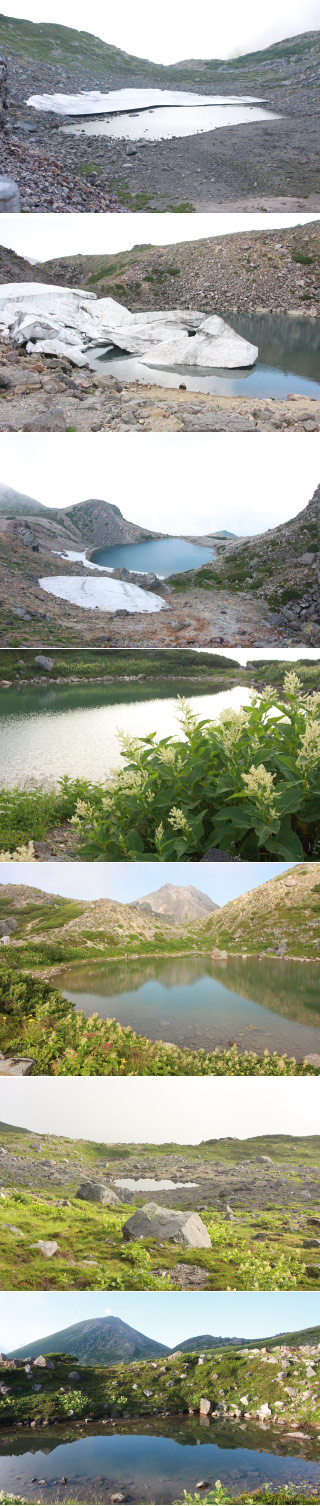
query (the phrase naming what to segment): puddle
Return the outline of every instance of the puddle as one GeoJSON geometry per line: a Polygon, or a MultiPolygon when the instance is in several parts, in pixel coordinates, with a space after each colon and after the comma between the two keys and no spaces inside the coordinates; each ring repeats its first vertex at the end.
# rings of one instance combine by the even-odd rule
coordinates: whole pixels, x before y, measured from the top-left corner
{"type": "Polygon", "coordinates": [[[137,1178],[117,1179],[114,1183],[115,1187],[124,1189],[141,1191],[158,1190],[168,1190],[178,1188],[196,1187],[200,1184],[193,1182],[177,1181],[169,1179],[160,1179],[148,1178],[137,1178]]]}
{"type": "Polygon", "coordinates": [[[75,136],[102,137],[113,140],[120,139],[138,144],[182,138],[230,126],[244,125],[279,118],[279,116],[256,105],[234,104],[227,102],[217,105],[198,105],[190,107],[173,106],[140,110],[134,113],[125,113],[117,114],[110,118],[86,120],[80,124],[61,127],[62,133],[75,136]]]}

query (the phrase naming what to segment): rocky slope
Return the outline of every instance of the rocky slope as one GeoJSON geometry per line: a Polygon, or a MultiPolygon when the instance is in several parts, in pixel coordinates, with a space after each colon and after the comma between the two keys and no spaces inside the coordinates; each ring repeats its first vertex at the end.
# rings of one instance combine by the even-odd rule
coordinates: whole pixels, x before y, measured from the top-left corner
{"type": "Polygon", "coordinates": [[[185,60],[168,68],[133,57],[89,35],[68,28],[41,25],[0,17],[0,42],[9,60],[9,133],[0,145],[1,169],[18,178],[24,210],[72,210],[117,208],[117,192],[121,210],[168,209],[188,206],[197,210],[254,208],[275,209],[318,208],[320,201],[318,151],[318,126],[319,34],[314,31],[287,39],[263,51],[230,60],[185,60]],[[66,136],[58,131],[56,116],[27,109],[25,101],[32,94],[139,85],[194,89],[223,95],[250,95],[263,100],[278,118],[183,138],[146,144],[128,159],[125,141],[66,136]]]}
{"type": "MultiPolygon", "coordinates": [[[[6,248],[0,248],[0,281],[37,281],[84,289],[102,296],[112,296],[133,310],[194,308],[222,315],[268,311],[274,313],[299,311],[301,315],[320,313],[319,257],[320,253],[320,220],[315,220],[288,229],[244,231],[168,246],[138,246],[126,252],[85,256],[80,254],[39,262],[36,267],[6,248]]],[[[81,245],[81,221],[78,240],[81,245]]]]}
{"type": "Polygon", "coordinates": [[[300,864],[223,906],[216,914],[210,917],[201,929],[202,940],[228,952],[268,952],[292,955],[299,950],[303,955],[305,942],[309,950],[310,940],[316,951],[320,951],[320,863],[314,863],[307,866],[300,864]]]}
{"type": "MultiPolygon", "coordinates": [[[[244,591],[263,600],[280,625],[295,628],[306,623],[320,623],[320,484],[307,506],[294,518],[276,528],[252,538],[225,545],[216,561],[191,577],[198,589],[201,583],[238,592],[244,591]]],[[[181,577],[178,585],[181,590],[181,577]]]]}
{"type": "Polygon", "coordinates": [[[209,913],[218,909],[218,905],[213,902],[206,894],[191,885],[180,886],[167,883],[136,902],[137,907],[141,910],[163,915],[170,918],[177,924],[194,921],[201,918],[209,913]]]}
{"type": "MultiPolygon", "coordinates": [[[[5,934],[6,923],[12,917],[18,921],[18,939],[33,940],[41,938],[53,940],[84,939],[90,944],[90,932],[93,944],[96,937],[109,950],[123,942],[123,950],[132,937],[139,943],[144,940],[148,943],[167,940],[169,944],[174,926],[178,932],[182,917],[178,913],[167,916],[137,903],[123,904],[106,898],[82,903],[63,899],[58,895],[45,894],[40,890],[22,885],[0,884],[0,933],[5,934]]],[[[189,914],[184,917],[185,922],[189,918],[189,914]]]]}

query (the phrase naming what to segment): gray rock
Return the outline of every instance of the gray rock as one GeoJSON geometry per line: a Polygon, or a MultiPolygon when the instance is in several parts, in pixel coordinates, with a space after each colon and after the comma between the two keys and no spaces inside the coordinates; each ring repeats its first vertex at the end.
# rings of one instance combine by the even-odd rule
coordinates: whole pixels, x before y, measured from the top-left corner
{"type": "Polygon", "coordinates": [[[170,1241],[193,1248],[211,1248],[211,1238],[199,1214],[186,1211],[179,1211],[161,1207],[151,1202],[140,1209],[130,1217],[123,1228],[123,1237],[127,1240],[134,1240],[151,1238],[161,1241],[170,1241]]]}
{"type": "Polygon", "coordinates": [[[47,1241],[39,1240],[32,1245],[30,1249],[35,1249],[39,1248],[41,1254],[46,1258],[52,1258],[58,1251],[58,1245],[56,1241],[47,1241]]]}
{"type": "Polygon", "coordinates": [[[212,847],[199,859],[196,861],[205,862],[239,862],[240,859],[231,855],[230,853],[223,850],[212,847]]]}
{"type": "Polygon", "coordinates": [[[39,654],[35,656],[35,663],[36,667],[45,671],[52,671],[54,668],[54,662],[51,658],[47,658],[45,655],[39,654]]]}
{"type": "Polygon", "coordinates": [[[0,1052],[0,1076],[27,1076],[32,1075],[35,1064],[33,1059],[14,1057],[6,1057],[0,1052]]]}
{"type": "Polygon", "coordinates": [[[54,1363],[45,1356],[40,1355],[33,1360],[32,1361],[32,1367],[52,1370],[54,1369],[54,1363]]]}
{"type": "Polygon", "coordinates": [[[84,1201],[97,1202],[103,1205],[108,1205],[112,1206],[120,1204],[120,1200],[112,1189],[96,1182],[86,1182],[81,1184],[76,1193],[76,1197],[84,1201]]]}
{"type": "Polygon", "coordinates": [[[268,1403],[263,1403],[257,1411],[256,1415],[258,1419],[264,1421],[271,1417],[272,1413],[271,1414],[271,1409],[268,1403]]]}
{"type": "Polygon", "coordinates": [[[79,1381],[80,1379],[80,1373],[76,1370],[71,1370],[69,1373],[69,1379],[72,1380],[79,1381]]]}
{"type": "Polygon", "coordinates": [[[316,1068],[320,1069],[320,1054],[316,1053],[311,1053],[304,1058],[305,1063],[316,1068]]]}
{"type": "Polygon", "coordinates": [[[18,922],[12,917],[11,917],[0,922],[0,936],[9,936],[15,932],[18,928],[18,922]]]}

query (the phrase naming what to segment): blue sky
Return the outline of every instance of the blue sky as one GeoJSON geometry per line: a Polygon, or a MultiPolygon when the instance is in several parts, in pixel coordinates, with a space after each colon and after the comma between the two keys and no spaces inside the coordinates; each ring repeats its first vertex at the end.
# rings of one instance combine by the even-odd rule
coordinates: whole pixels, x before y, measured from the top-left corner
{"type": "Polygon", "coordinates": [[[150,864],[101,863],[94,865],[87,863],[62,864],[44,863],[25,863],[22,870],[21,863],[0,864],[0,882],[31,885],[50,893],[57,893],[64,896],[92,900],[105,897],[118,901],[128,903],[156,890],[166,883],[194,886],[209,895],[217,904],[222,905],[293,867],[293,863],[268,863],[267,871],[265,863],[219,864],[207,864],[204,870],[203,864],[171,863],[157,863],[155,872],[150,864]]]}
{"type": "Polygon", "coordinates": [[[256,1338],[310,1326],[320,1323],[320,1293],[233,1293],[138,1293],[71,1293],[6,1292],[0,1296],[0,1351],[4,1353],[80,1321],[105,1316],[108,1311],[145,1334],[174,1347],[191,1335],[210,1333],[223,1336],[256,1338]]]}

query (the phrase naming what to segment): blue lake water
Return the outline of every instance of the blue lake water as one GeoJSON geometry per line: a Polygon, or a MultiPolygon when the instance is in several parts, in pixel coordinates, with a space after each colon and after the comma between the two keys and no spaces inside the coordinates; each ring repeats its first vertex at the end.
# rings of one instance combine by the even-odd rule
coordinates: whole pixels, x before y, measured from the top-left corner
{"type": "Polygon", "coordinates": [[[89,1017],[96,1011],[103,1020],[112,1017],[152,1040],[169,1040],[180,1046],[210,1051],[216,1047],[225,1049],[233,1040],[241,1049],[286,1051],[301,1061],[308,1052],[320,1052],[320,964],[251,957],[246,960],[236,956],[218,964],[209,957],[196,957],[191,955],[111,960],[104,964],[91,962],[62,970],[54,980],[65,996],[89,1017]]]}
{"type": "Polygon", "coordinates": [[[171,537],[167,539],[152,540],[133,544],[122,545],[97,550],[91,555],[91,559],[98,564],[107,566],[111,568],[122,567],[144,573],[150,571],[162,578],[187,570],[200,567],[214,558],[213,549],[197,545],[182,539],[171,537]]]}
{"type": "Polygon", "coordinates": [[[104,351],[98,348],[90,350],[90,363],[100,374],[104,371],[107,376],[113,375],[122,380],[178,388],[183,384],[190,391],[199,391],[224,396],[241,396],[285,398],[293,393],[320,399],[320,319],[269,313],[260,315],[227,313],[221,308],[215,311],[230,324],[234,330],[259,347],[259,356],[254,366],[236,370],[181,367],[167,369],[153,366],[151,356],[149,365],[142,364],[138,357],[124,354],[110,347],[104,351]]]}
{"type": "Polygon", "coordinates": [[[4,1491],[22,1493],[25,1501],[68,1502],[71,1493],[73,1501],[105,1503],[112,1491],[121,1491],[134,1503],[170,1503],[183,1500],[183,1490],[194,1491],[199,1479],[207,1479],[213,1488],[217,1478],[237,1497],[246,1489],[256,1489],[267,1481],[280,1489],[290,1482],[302,1488],[308,1483],[320,1491],[318,1454],[320,1444],[282,1439],[266,1430],[251,1427],[244,1430],[229,1424],[212,1428],[183,1417],[170,1419],[163,1425],[143,1420],[114,1433],[89,1431],[86,1436],[69,1437],[61,1430],[47,1430],[45,1438],[39,1433],[7,1433],[0,1443],[0,1488],[4,1491]]]}

